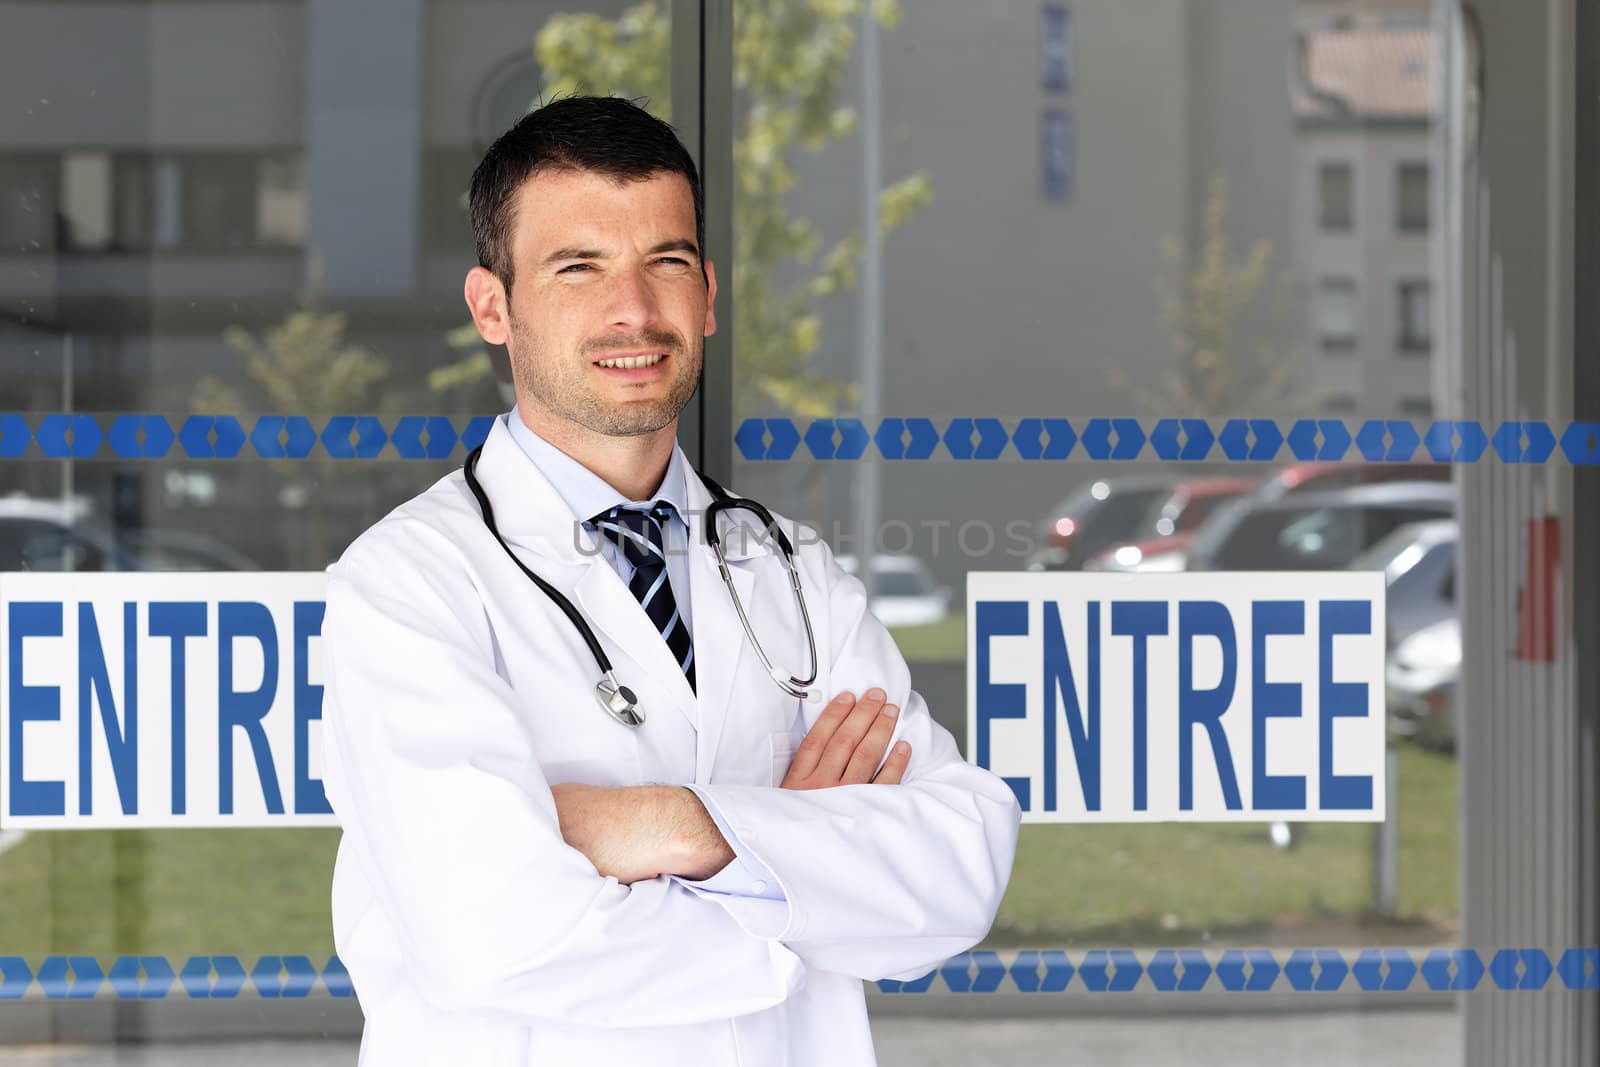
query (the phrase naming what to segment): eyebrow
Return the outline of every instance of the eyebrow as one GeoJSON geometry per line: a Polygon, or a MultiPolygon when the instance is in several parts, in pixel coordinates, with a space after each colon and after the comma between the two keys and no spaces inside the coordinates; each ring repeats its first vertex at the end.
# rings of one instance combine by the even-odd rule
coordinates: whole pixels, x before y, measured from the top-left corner
{"type": "MultiPolygon", "coordinates": [[[[560,261],[583,260],[602,260],[610,257],[599,250],[573,247],[559,249],[548,255],[543,262],[547,265],[560,261]]],[[[699,258],[699,249],[693,240],[679,238],[661,242],[646,251],[646,255],[654,255],[672,251],[686,252],[699,258]]]]}

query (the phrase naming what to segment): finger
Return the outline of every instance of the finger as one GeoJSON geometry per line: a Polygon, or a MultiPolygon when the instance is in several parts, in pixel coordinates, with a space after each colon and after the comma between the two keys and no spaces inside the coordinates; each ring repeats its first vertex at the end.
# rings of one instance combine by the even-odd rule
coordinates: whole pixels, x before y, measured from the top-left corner
{"type": "Polygon", "coordinates": [[[896,705],[889,704],[884,707],[852,754],[841,779],[842,784],[859,784],[869,782],[888,748],[900,710],[896,705]]]}
{"type": "Polygon", "coordinates": [[[908,742],[902,740],[895,745],[881,769],[873,780],[875,784],[899,784],[908,765],[911,755],[911,748],[908,742]]]}
{"type": "Polygon", "coordinates": [[[825,747],[857,702],[853,693],[847,690],[840,693],[831,701],[809,730],[798,747],[784,781],[808,777],[815,771],[825,747]]]}
{"type": "Polygon", "coordinates": [[[881,711],[887,696],[883,689],[875,687],[866,692],[847,716],[824,747],[816,773],[833,783],[839,780],[857,747],[881,711]]]}

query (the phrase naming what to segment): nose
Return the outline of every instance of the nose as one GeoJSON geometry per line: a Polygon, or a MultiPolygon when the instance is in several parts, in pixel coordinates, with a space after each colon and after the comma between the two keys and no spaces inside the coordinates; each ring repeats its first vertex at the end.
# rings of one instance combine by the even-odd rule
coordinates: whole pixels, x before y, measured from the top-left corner
{"type": "Polygon", "coordinates": [[[613,273],[607,317],[610,325],[627,330],[637,330],[651,326],[656,322],[659,314],[659,307],[655,292],[641,269],[622,269],[613,273]]]}

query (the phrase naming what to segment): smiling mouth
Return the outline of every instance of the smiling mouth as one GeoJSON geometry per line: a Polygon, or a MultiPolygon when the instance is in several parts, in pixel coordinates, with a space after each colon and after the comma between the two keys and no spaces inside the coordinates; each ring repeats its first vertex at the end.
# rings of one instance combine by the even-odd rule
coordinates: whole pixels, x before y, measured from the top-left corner
{"type": "Polygon", "coordinates": [[[604,368],[619,369],[639,369],[653,366],[665,359],[666,355],[662,353],[655,354],[604,359],[596,361],[596,365],[604,368]]]}

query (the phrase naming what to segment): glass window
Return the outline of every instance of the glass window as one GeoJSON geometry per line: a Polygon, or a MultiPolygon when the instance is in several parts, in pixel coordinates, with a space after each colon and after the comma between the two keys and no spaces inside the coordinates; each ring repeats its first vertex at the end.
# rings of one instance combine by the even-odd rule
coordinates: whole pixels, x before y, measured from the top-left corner
{"type": "Polygon", "coordinates": [[[258,162],[258,181],[256,211],[258,243],[264,247],[300,248],[305,244],[307,221],[307,203],[304,160],[300,155],[261,158],[258,162]]]}
{"type": "Polygon", "coordinates": [[[1072,84],[1072,57],[1071,10],[1065,3],[1044,3],[1041,9],[1041,43],[1040,48],[1042,88],[1046,93],[1064,94],[1070,91],[1072,84]]]}
{"type": "Polygon", "coordinates": [[[1322,347],[1327,350],[1352,350],[1359,342],[1360,324],[1356,281],[1346,278],[1324,278],[1318,283],[1315,328],[1322,347]]]}
{"type": "MultiPolygon", "coordinates": [[[[117,156],[113,163],[115,247],[124,251],[137,252],[177,248],[183,240],[185,216],[183,174],[178,160],[172,157],[132,156],[117,156]]],[[[186,213],[193,213],[197,208],[189,208],[186,213]]]]}
{"type": "Polygon", "coordinates": [[[1397,285],[1399,329],[1398,347],[1404,352],[1428,352],[1432,347],[1432,284],[1425,280],[1409,280],[1397,285]]]}
{"type": "Polygon", "coordinates": [[[112,168],[110,155],[103,152],[71,152],[64,156],[62,162],[61,210],[64,244],[73,249],[96,250],[109,247],[112,237],[112,168]]]}
{"type": "Polygon", "coordinates": [[[253,248],[257,237],[256,211],[260,194],[259,161],[254,155],[192,156],[182,161],[182,234],[178,243],[184,251],[235,252],[253,248]]]}
{"type": "Polygon", "coordinates": [[[1421,162],[1401,163],[1396,172],[1397,229],[1406,233],[1423,233],[1429,229],[1430,219],[1430,172],[1427,164],[1421,162]]]}
{"type": "Polygon", "coordinates": [[[29,254],[46,252],[55,248],[58,223],[59,157],[39,155],[6,154],[0,157],[0,254],[29,254]]]}
{"type": "Polygon", "coordinates": [[[1043,195],[1047,201],[1060,203],[1071,199],[1074,182],[1075,154],[1075,134],[1072,112],[1061,108],[1047,108],[1042,112],[1041,127],[1041,154],[1043,195]]]}
{"type": "Polygon", "coordinates": [[[1350,232],[1355,224],[1354,199],[1354,171],[1352,165],[1346,162],[1324,162],[1318,166],[1317,192],[1318,196],[1319,225],[1322,230],[1334,232],[1350,232]]]}

